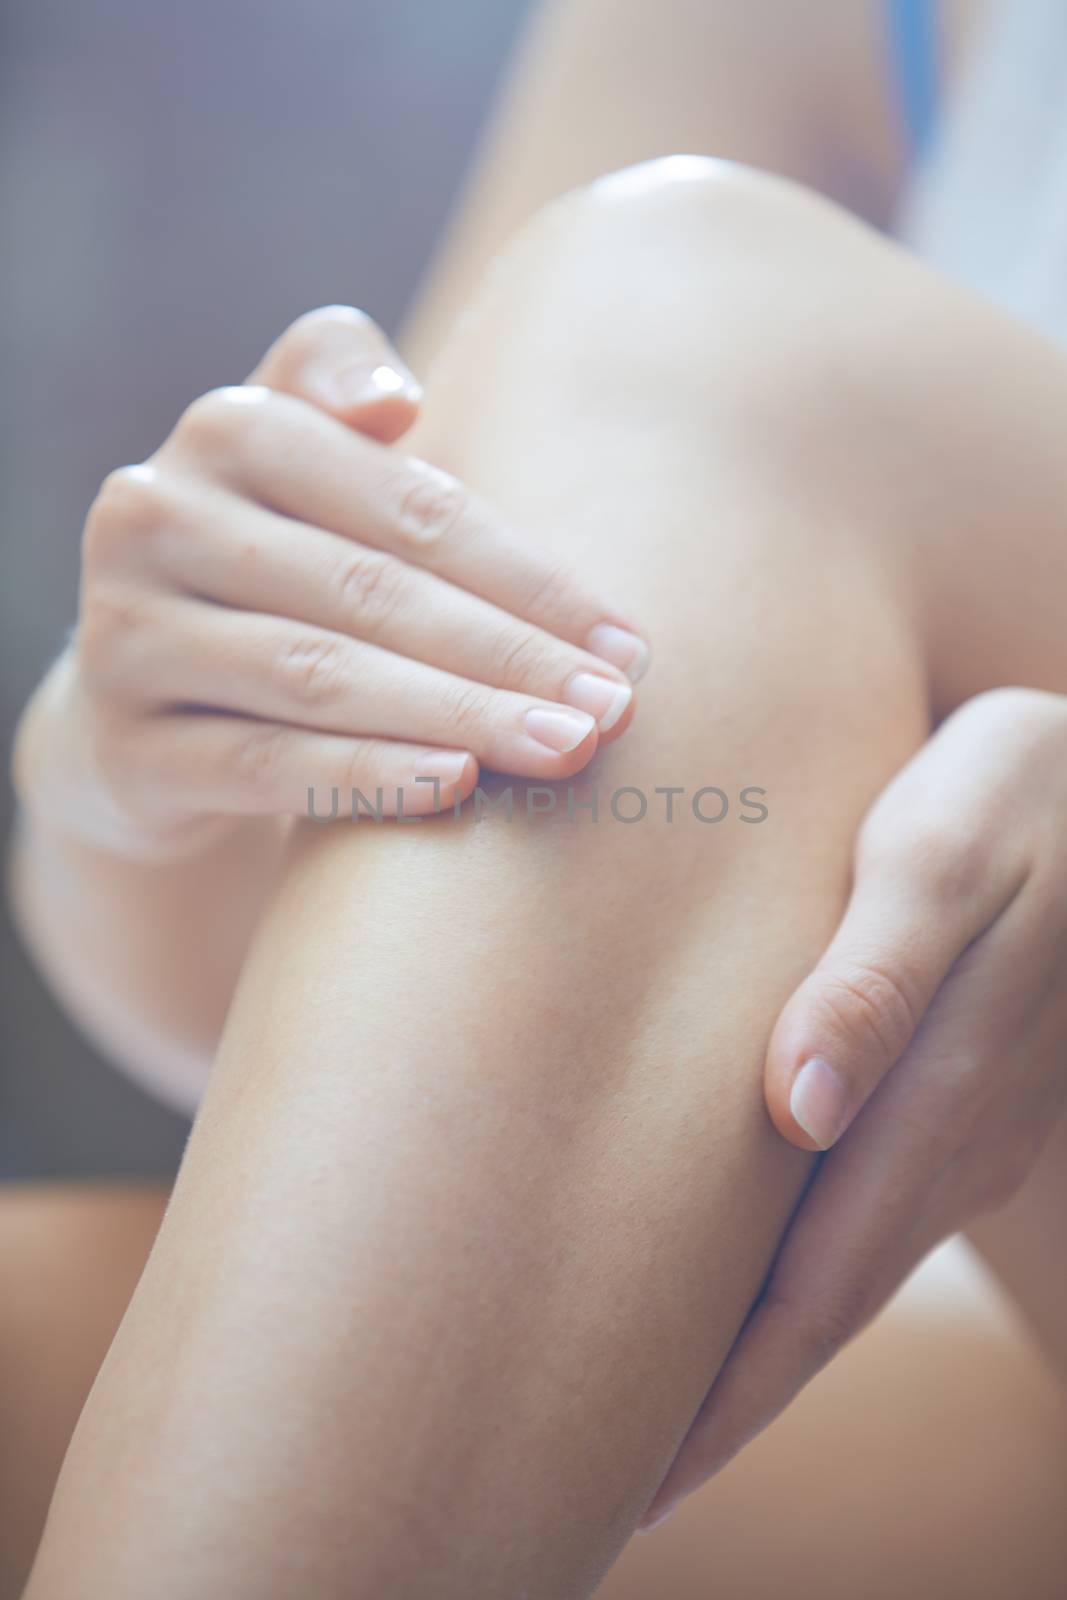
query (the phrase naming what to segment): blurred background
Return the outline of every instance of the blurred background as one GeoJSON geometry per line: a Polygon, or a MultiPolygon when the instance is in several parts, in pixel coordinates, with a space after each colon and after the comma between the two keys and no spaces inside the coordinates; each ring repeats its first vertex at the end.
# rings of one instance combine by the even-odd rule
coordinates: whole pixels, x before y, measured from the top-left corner
{"type": "MultiPolygon", "coordinates": [[[[151,452],[196,393],[244,378],[269,342],[302,310],[331,301],[358,303],[392,331],[403,312],[459,185],[528,0],[188,0],[178,7],[137,0],[4,0],[0,12],[0,226],[5,243],[0,306],[4,390],[0,468],[2,711],[5,752],[21,707],[75,619],[79,535],[88,505],[107,471],[151,452]]],[[[60,1015],[19,946],[5,912],[0,937],[0,1177],[168,1173],[176,1167],[188,1125],[148,1099],[99,1058],[60,1015]]],[[[5,783],[3,827],[10,826],[12,799],[5,783]]]]}

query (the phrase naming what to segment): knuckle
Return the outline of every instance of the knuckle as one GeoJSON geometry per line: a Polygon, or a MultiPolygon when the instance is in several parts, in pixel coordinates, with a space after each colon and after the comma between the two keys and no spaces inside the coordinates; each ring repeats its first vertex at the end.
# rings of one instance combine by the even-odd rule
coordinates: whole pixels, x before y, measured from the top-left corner
{"type": "Polygon", "coordinates": [[[316,334],[322,329],[338,326],[361,332],[379,332],[378,326],[368,313],[357,307],[340,303],[332,303],[310,309],[295,319],[282,335],[282,339],[297,339],[316,334]]]}
{"type": "Polygon", "coordinates": [[[909,866],[925,886],[927,895],[939,904],[959,900],[972,893],[988,872],[991,852],[991,841],[979,818],[962,820],[954,830],[941,825],[926,825],[911,841],[908,851],[909,866]]]}
{"type": "Polygon", "coordinates": [[[80,671],[88,687],[97,688],[112,678],[120,651],[144,625],[146,617],[145,603],[141,598],[115,591],[97,591],[83,607],[74,640],[74,650],[80,671]]]}
{"type": "MultiPolygon", "coordinates": [[[[1065,738],[1067,734],[1067,696],[1042,690],[1008,687],[987,691],[979,699],[993,704],[985,713],[981,728],[982,737],[995,740],[1002,757],[1001,764],[1004,776],[1002,803],[1010,805],[1013,798],[1012,785],[1020,767],[1026,765],[1037,783],[1062,781],[1065,738]]],[[[956,715],[962,718],[970,706],[969,701],[956,715]]]]}
{"type": "Polygon", "coordinates": [[[234,747],[230,761],[232,773],[243,787],[272,788],[278,784],[284,761],[287,733],[283,725],[265,722],[254,724],[241,733],[234,747]]]}
{"type": "Polygon", "coordinates": [[[329,705],[336,701],[344,684],[346,673],[346,652],[343,640],[325,635],[312,635],[285,646],[280,652],[279,669],[283,683],[299,704],[313,709],[329,705]]]}
{"type": "Polygon", "coordinates": [[[456,742],[461,744],[467,742],[485,722],[487,707],[487,694],[479,685],[460,683],[445,690],[441,710],[445,724],[457,738],[456,742]]]}
{"type": "Polygon", "coordinates": [[[330,345],[338,333],[350,339],[354,335],[361,339],[368,337],[381,338],[377,325],[366,312],[351,306],[340,304],[330,304],[311,309],[295,319],[281,335],[276,347],[299,361],[317,354],[330,345]]]}
{"type": "Polygon", "coordinates": [[[501,632],[491,648],[489,665],[493,682],[500,687],[511,689],[524,687],[545,677],[551,664],[551,652],[537,634],[523,629],[509,629],[501,632]]]}
{"type": "Polygon", "coordinates": [[[370,802],[375,803],[376,789],[383,786],[383,764],[372,740],[356,739],[350,743],[343,759],[339,782],[343,805],[347,803],[353,792],[358,791],[370,802]]]}
{"type": "Polygon", "coordinates": [[[166,481],[156,468],[146,462],[116,468],[104,479],[87,515],[82,542],[83,563],[90,569],[107,564],[126,550],[129,541],[141,539],[161,526],[170,512],[171,497],[166,481]]]}
{"type": "Polygon", "coordinates": [[[574,596],[576,585],[572,570],[564,563],[552,564],[537,573],[531,582],[526,600],[526,608],[531,614],[555,617],[565,611],[574,596]]]}
{"type": "Polygon", "coordinates": [[[232,449],[238,440],[246,435],[255,418],[257,422],[272,406],[272,392],[260,385],[241,385],[216,388],[198,397],[186,408],[175,429],[175,438],[193,453],[210,455],[222,450],[232,449]]]}
{"type": "Polygon", "coordinates": [[[1067,711],[1062,696],[1043,690],[1014,685],[1003,685],[989,689],[967,701],[955,712],[952,720],[958,724],[975,723],[987,734],[998,728],[1010,737],[1020,726],[1029,731],[1030,723],[1043,724],[1047,719],[1062,726],[1067,717],[1067,711]]]}
{"type": "Polygon", "coordinates": [[[821,991],[821,999],[837,1028],[848,1039],[872,1040],[888,1059],[895,1059],[904,1049],[917,1027],[919,1012],[906,980],[872,962],[852,963],[825,976],[821,991]]]}
{"type": "Polygon", "coordinates": [[[902,878],[922,892],[923,898],[941,905],[957,901],[974,892],[988,870],[991,850],[990,835],[979,815],[958,818],[952,823],[928,817],[902,828],[900,816],[888,807],[877,807],[862,824],[857,837],[856,860],[860,871],[876,871],[898,880],[902,878]]]}
{"type": "Polygon", "coordinates": [[[404,573],[400,564],[386,556],[374,551],[360,550],[345,553],[334,578],[344,612],[358,621],[362,633],[369,637],[379,632],[400,605],[405,585],[404,573]]]}
{"type": "Polygon", "coordinates": [[[467,495],[459,481],[449,474],[424,463],[410,464],[396,488],[395,525],[405,542],[417,546],[436,543],[455,531],[461,524],[468,505],[467,495]]]}

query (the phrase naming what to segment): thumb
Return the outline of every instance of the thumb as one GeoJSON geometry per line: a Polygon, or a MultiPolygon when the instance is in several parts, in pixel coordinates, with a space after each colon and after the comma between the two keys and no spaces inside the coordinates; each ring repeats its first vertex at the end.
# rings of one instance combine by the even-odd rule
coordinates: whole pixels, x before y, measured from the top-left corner
{"type": "MultiPolygon", "coordinates": [[[[966,947],[989,926],[1012,896],[993,872],[977,880],[955,871],[950,860],[931,861],[929,850],[903,847],[874,864],[859,863],[850,901],[839,929],[816,968],[801,984],[782,1010],[771,1037],[765,1065],[765,1093],[770,1116],[785,1139],[804,1149],[827,1149],[841,1137],[880,1081],[906,1050],[946,976],[966,947]]],[[[939,847],[951,856],[953,843],[946,841],[939,847]]]]}
{"type": "Polygon", "coordinates": [[[332,305],[311,311],[298,318],[272,345],[247,380],[300,398],[358,430],[385,443],[392,443],[410,428],[417,414],[422,389],[376,323],[364,313],[350,306],[332,305]]]}

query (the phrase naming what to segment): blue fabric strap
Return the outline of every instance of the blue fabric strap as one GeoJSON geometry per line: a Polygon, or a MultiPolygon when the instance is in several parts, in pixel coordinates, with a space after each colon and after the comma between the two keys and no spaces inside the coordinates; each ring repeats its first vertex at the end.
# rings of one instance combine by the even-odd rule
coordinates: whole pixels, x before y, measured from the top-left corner
{"type": "Polygon", "coordinates": [[[936,119],[939,84],[936,0],[886,0],[886,19],[891,69],[899,100],[901,114],[913,154],[921,155],[931,137],[936,119]]]}

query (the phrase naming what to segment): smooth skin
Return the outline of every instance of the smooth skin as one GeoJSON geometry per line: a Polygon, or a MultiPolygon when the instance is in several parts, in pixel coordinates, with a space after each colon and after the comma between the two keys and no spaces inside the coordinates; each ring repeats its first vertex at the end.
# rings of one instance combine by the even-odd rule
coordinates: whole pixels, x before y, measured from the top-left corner
{"type": "MultiPolygon", "coordinates": [[[[516,90],[496,128],[493,157],[484,166],[406,347],[417,351],[435,348],[473,270],[530,204],[599,165],[683,143],[730,150],[787,170],[880,218],[887,217],[900,162],[883,87],[874,81],[879,40],[863,21],[863,8],[826,5],[805,15],[799,38],[784,39],[780,7],[721,8],[678,4],[673,27],[650,30],[643,8],[591,0],[586,4],[543,8],[516,90]],[[836,164],[809,111],[816,102],[839,128],[849,126],[852,166],[836,164]],[[772,94],[746,93],[754,71],[767,86],[772,44],[791,69],[772,94]],[[559,141],[569,101],[582,106],[583,142],[559,141]],[[636,99],[623,92],[627,61],[641,61],[643,90],[636,99]],[[606,19],[620,47],[606,63],[602,48],[606,19]],[[798,49],[812,70],[797,72],[798,49]]],[[[64,831],[35,828],[25,897],[38,902],[38,950],[68,1001],[105,1044],[182,1105],[195,1098],[259,905],[275,871],[277,842],[272,829],[252,823],[229,842],[174,871],[84,849],[64,831]],[[63,939],[66,928],[100,927],[92,908],[110,904],[109,926],[128,918],[138,935],[100,961],[96,939],[88,944],[97,969],[89,983],[78,981],[88,942],[63,939]],[[220,959],[189,962],[207,935],[220,959]]],[[[1050,1229],[1063,1168],[1049,1153],[1016,1201],[974,1230],[1054,1349],[1064,1324],[1050,1261],[1050,1229]]],[[[903,810],[897,828],[897,855],[914,885],[914,905],[922,906],[936,875],[922,828],[911,839],[912,811],[903,810]]],[[[816,1333],[829,1349],[822,1281],[813,1278],[797,1309],[800,1334],[816,1333]]],[[[953,44],[969,7],[949,7],[953,44]]],[[[837,1317],[832,1330],[840,1340],[856,1323],[837,1317]]],[[[962,1007],[956,1027],[966,1043],[968,1013],[962,1007]]],[[[782,1130],[810,1145],[786,1116],[782,1130]]],[[[1027,964],[1028,947],[1016,941],[1019,968],[1027,964]]],[[[939,958],[952,962],[952,929],[939,958]]],[[[890,961],[897,953],[889,943],[877,952],[890,961]]],[[[990,821],[989,846],[995,848],[999,832],[990,821]]],[[[775,1379],[796,1384],[800,1372],[775,1379]]],[[[1025,751],[1018,783],[1026,782],[1025,751]]]]}
{"type": "MultiPolygon", "coordinates": [[[[1064,1139],[1054,1139],[1013,1202],[989,1218],[987,1204],[1017,1187],[1040,1142],[1043,1087],[1057,1080],[1063,1040],[1057,983],[1044,975],[1059,972],[1066,876],[1058,840],[1067,715],[1059,696],[1016,694],[983,699],[961,714],[878,803],[853,860],[855,890],[848,920],[785,1011],[764,1065],[768,1110],[784,1138],[807,1150],[829,1147],[903,1052],[932,1004],[901,1086],[887,1085],[860,1138],[847,1142],[799,1210],[762,1309],[740,1344],[651,1514],[653,1520],[754,1435],[867,1320],[933,1240],[962,1226],[1020,1305],[1032,1329],[1062,1367],[1067,1346],[1067,1284],[1049,1220],[1067,1211],[1064,1139]],[[934,1155],[906,1131],[937,1092],[933,1065],[939,1058],[954,1063],[941,1115],[973,1135],[938,1188],[936,1208],[925,1199],[934,1155]],[[830,1102],[822,1069],[797,1097],[801,1114],[821,1116],[815,1139],[789,1109],[795,1083],[807,1059],[828,1060],[845,1104],[830,1102]],[[1017,878],[1025,860],[1029,892],[1007,920],[999,887],[1017,878]],[[1005,1112],[999,1098],[1020,1083],[1032,1085],[1005,1112]],[[882,1154],[874,1184],[867,1178],[872,1140],[882,1154]],[[960,883],[976,872],[987,887],[971,894],[960,883]]],[[[421,363],[442,339],[470,281],[530,203],[614,163],[682,146],[721,152],[796,178],[883,226],[890,226],[910,158],[888,73],[881,6],[846,3],[784,8],[772,2],[731,7],[679,0],[666,23],[635,0],[586,0],[540,7],[468,191],[407,332],[405,346],[421,363]]],[[[939,6],[941,101],[947,112],[987,8],[953,0],[939,6]]],[[[1006,627],[1026,626],[1027,608],[1006,591],[997,603],[1006,627]]],[[[953,514],[939,499],[917,516],[953,514]]],[[[937,713],[958,702],[954,687],[937,713]]],[[[1004,508],[1013,527],[1020,510],[1004,508]]]]}
{"type": "Polygon", "coordinates": [[[768,1104],[778,1130],[801,1148],[829,1150],[784,1240],[761,1296],[645,1520],[651,1527],[783,1410],[803,1385],[870,1321],[934,1244],[971,1225],[995,1265],[1025,1251],[1007,1281],[1030,1282],[1021,1302],[1062,1376],[1067,1377],[1067,1280],[1054,1220],[1067,1214],[1067,1128],[1063,1114],[1067,1028],[1067,850],[1063,830],[1067,793],[1067,697],[1013,688],[980,694],[947,719],[880,796],[859,830],[850,903],[831,944],[780,1014],[768,1048],[764,1079],[768,1104]],[[1010,1200],[1018,1214],[996,1218],[1010,1200]]]}
{"type": "Polygon", "coordinates": [[[416,395],[392,366],[382,333],[351,308],[331,307],[300,319],[245,384],[199,398],[150,461],[112,474],[97,497],[85,531],[81,615],[70,657],[104,785],[121,811],[156,841],[209,815],[308,814],[307,789],[382,792],[384,814],[432,810],[435,776],[445,805],[472,790],[480,764],[534,778],[560,778],[580,769],[630,705],[629,680],[590,649],[613,650],[638,672],[648,652],[605,602],[559,565],[552,566],[507,531],[447,473],[383,448],[360,424],[392,439],[415,418],[416,395]],[[446,749],[418,748],[411,740],[434,741],[446,749]]]}
{"type": "MultiPolygon", "coordinates": [[[[1007,1593],[1024,1593],[1031,1600],[1058,1600],[1067,1546],[1060,1513],[1067,1452],[1063,1402],[1051,1371],[1035,1361],[1006,1307],[991,1311],[987,1294],[958,1293],[926,1303],[919,1280],[822,1372],[794,1406],[652,1538],[634,1538],[597,1593],[605,1600],[641,1600],[664,1591],[674,1600],[706,1600],[710,1580],[721,1600],[773,1600],[786,1584],[798,1600],[897,1600],[901,1593],[935,1592],[941,1600],[1002,1600],[1007,1593]],[[766,1538],[767,1507],[774,1506],[775,1538],[766,1538]]],[[[55,1480],[74,1422],[138,1277],[163,1213],[167,1194],[156,1190],[63,1184],[7,1188],[0,1216],[8,1315],[4,1319],[0,1441],[0,1597],[15,1600],[22,1594],[55,1480]]],[[[1067,1125],[1063,1127],[1060,1160],[1067,1156],[1067,1125]]]]}
{"type": "Polygon", "coordinates": [[[353,308],[329,307],[302,317],[272,347],[247,383],[198,398],[151,460],[112,472],[93,505],[85,529],[78,629],[22,717],[13,766],[25,821],[14,887],[41,964],[90,1032],[165,1098],[190,1111],[198,1100],[254,924],[274,882],[293,815],[421,816],[471,794],[482,765],[543,780],[571,777],[627,725],[649,650],[627,617],[561,561],[549,561],[447,473],[389,447],[418,415],[418,389],[373,322],[353,308]],[[84,937],[103,922],[110,936],[84,937]]]}
{"type": "Polygon", "coordinates": [[[288,1594],[298,1580],[320,1593],[588,1595],[648,1504],[753,1301],[812,1165],[765,1120],[758,1079],[770,1022],[829,938],[846,899],[853,836],[872,799],[927,735],[930,708],[1015,678],[1054,691],[1063,669],[1055,592],[1062,590],[1067,374],[1062,357],[802,191],[714,163],[684,159],[631,173],[553,209],[510,252],[436,372],[418,448],[509,511],[521,504],[550,550],[584,560],[610,549],[623,601],[641,599],[660,648],[640,721],[595,769],[602,788],[762,784],[775,808],[766,825],[713,832],[684,807],[673,825],[599,825],[561,810],[524,824],[439,818],[419,828],[307,828],[246,969],[177,1189],[146,1272],[84,1413],[62,1474],[29,1596],[60,1596],[87,1584],[110,1594],[288,1594]],[[1030,627],[1020,641],[980,601],[1008,590],[1027,601],[1030,627]],[[549,396],[567,395],[573,424],[530,439],[549,396]],[[1008,547],[1001,534],[1019,480],[1025,470],[1029,516],[1008,547]],[[918,518],[949,484],[966,498],[942,519],[918,518]],[[102,1547],[100,1526],[123,1526],[122,1546],[102,1547]]]}

